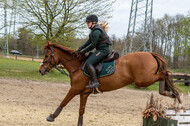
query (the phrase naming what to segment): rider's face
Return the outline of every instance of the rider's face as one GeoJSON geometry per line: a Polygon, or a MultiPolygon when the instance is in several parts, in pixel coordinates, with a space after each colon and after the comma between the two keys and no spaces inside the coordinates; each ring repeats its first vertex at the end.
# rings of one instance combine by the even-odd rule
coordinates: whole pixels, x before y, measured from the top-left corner
{"type": "Polygon", "coordinates": [[[86,22],[87,25],[89,29],[92,27],[92,22],[86,22]]]}

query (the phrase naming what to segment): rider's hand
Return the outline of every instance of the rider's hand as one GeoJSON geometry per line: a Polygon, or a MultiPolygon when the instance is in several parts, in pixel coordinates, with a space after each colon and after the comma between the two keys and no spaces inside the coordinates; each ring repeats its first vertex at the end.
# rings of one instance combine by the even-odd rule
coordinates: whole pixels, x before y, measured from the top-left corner
{"type": "Polygon", "coordinates": [[[78,58],[81,62],[84,58],[84,56],[80,51],[78,52],[79,51],[74,51],[72,54],[76,57],[77,57],[77,60],[78,58]]]}
{"type": "Polygon", "coordinates": [[[78,54],[81,50],[81,48],[80,48],[77,50],[78,54]]]}

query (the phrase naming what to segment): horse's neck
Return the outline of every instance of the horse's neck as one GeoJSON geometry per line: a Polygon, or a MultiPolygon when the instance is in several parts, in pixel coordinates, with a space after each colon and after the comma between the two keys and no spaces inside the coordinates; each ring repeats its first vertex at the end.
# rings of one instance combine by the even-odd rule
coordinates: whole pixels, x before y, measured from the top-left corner
{"type": "Polygon", "coordinates": [[[80,67],[81,63],[78,59],[73,59],[73,56],[69,54],[65,53],[63,53],[62,55],[61,53],[61,58],[60,59],[61,63],[67,70],[70,74],[74,71],[78,69],[80,67]]]}

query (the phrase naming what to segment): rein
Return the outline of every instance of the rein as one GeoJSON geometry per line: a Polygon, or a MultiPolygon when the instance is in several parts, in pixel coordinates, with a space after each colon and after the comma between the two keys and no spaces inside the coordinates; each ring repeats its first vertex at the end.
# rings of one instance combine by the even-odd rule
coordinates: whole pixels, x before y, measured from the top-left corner
{"type": "MultiPolygon", "coordinates": [[[[54,46],[52,44],[52,50],[47,50],[52,52],[51,53],[50,58],[46,61],[40,63],[42,64],[40,64],[45,70],[46,71],[50,70],[42,65],[44,64],[42,63],[50,63],[50,66],[57,69],[58,71],[68,76],[70,75],[68,74],[63,70],[62,70],[58,67],[56,66],[59,64],[56,64],[54,56],[54,52],[53,54],[54,50],[54,46]],[[52,62],[52,58],[53,59],[55,64],[53,66],[52,62]]],[[[75,70],[72,72],[71,72],[70,76],[71,75],[79,70],[83,70],[82,69],[80,66],[79,68],[75,70]]],[[[64,63],[70,62],[71,61],[75,59],[74,57],[70,59],[63,62],[64,63]]]]}

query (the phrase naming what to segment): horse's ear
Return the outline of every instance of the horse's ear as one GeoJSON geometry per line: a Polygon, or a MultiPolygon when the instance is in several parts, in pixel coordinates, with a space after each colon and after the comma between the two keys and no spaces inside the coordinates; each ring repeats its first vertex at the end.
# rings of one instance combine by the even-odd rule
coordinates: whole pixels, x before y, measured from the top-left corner
{"type": "Polygon", "coordinates": [[[45,49],[50,49],[51,41],[46,40],[48,41],[46,41],[47,43],[46,47],[45,45],[44,48],[45,49]]]}
{"type": "Polygon", "coordinates": [[[47,42],[48,46],[52,45],[51,44],[51,43],[48,39],[47,42]]]}

